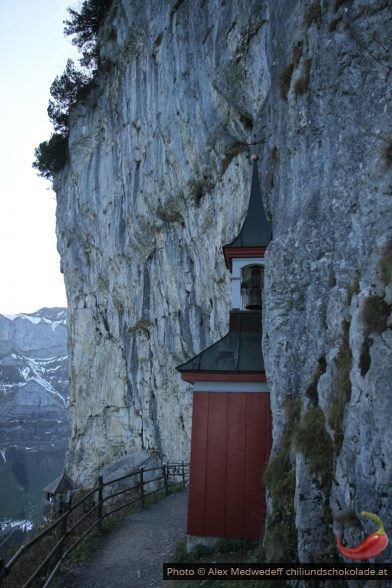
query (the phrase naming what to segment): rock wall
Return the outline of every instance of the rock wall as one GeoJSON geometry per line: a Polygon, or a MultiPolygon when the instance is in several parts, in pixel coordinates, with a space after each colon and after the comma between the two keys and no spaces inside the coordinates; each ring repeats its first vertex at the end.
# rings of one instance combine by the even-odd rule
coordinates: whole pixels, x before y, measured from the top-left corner
{"type": "Polygon", "coordinates": [[[273,413],[274,450],[268,475],[270,516],[267,527],[268,558],[273,561],[319,561],[335,559],[334,536],[339,529],[352,543],[363,536],[363,528],[354,525],[363,509],[379,513],[391,527],[390,481],[391,475],[388,419],[391,414],[391,204],[392,136],[389,125],[391,98],[387,89],[391,71],[388,47],[392,26],[390,5],[386,1],[338,0],[334,2],[274,0],[172,2],[117,0],[101,33],[100,44],[102,67],[96,90],[72,112],[68,165],[55,181],[58,200],[58,240],[69,301],[69,317],[72,431],[67,465],[71,477],[85,484],[92,480],[101,466],[140,449],[158,452],[163,459],[188,459],[191,396],[174,368],[227,332],[230,287],[220,247],[238,234],[248,204],[251,170],[248,158],[251,143],[260,157],[260,178],[267,212],[272,219],[273,240],[267,252],[264,300],[264,352],[273,413]]]}
{"type": "Polygon", "coordinates": [[[390,427],[392,379],[391,330],[392,195],[390,115],[392,103],[387,89],[392,69],[386,45],[392,30],[392,11],[389,3],[356,1],[328,3],[279,2],[271,3],[268,50],[273,80],[261,120],[265,121],[264,178],[272,218],[274,239],[269,248],[265,280],[264,347],[274,418],[274,461],[270,464],[276,468],[285,452],[291,456],[283,477],[295,476],[293,502],[287,505],[280,495],[283,485],[272,478],[270,502],[286,513],[282,520],[271,519],[272,554],[285,560],[279,545],[280,530],[292,519],[300,562],[334,559],[334,537],[339,529],[350,546],[358,543],[375,528],[360,516],[362,509],[380,514],[391,529],[390,458],[390,427]]]}
{"type": "Polygon", "coordinates": [[[265,99],[266,83],[263,72],[256,71],[259,58],[254,51],[247,55],[248,44],[258,37],[262,44],[265,34],[263,14],[254,19],[251,5],[239,16],[234,6],[224,7],[218,27],[215,18],[219,4],[206,4],[203,12],[198,5],[161,3],[115,2],[112,17],[103,32],[102,59],[108,72],[101,75],[97,91],[73,113],[70,140],[70,162],[58,182],[58,238],[69,302],[72,431],[68,466],[71,475],[84,482],[96,474],[98,468],[123,454],[142,449],[156,450],[166,459],[188,459],[190,427],[190,388],[183,385],[174,367],[223,335],[228,327],[229,279],[220,247],[234,238],[246,211],[250,190],[251,167],[242,153],[253,136],[249,126],[265,99]],[[252,74],[243,73],[247,87],[234,87],[232,63],[241,63],[241,56],[252,74]],[[230,28],[232,40],[226,47],[226,35],[230,28]]]}

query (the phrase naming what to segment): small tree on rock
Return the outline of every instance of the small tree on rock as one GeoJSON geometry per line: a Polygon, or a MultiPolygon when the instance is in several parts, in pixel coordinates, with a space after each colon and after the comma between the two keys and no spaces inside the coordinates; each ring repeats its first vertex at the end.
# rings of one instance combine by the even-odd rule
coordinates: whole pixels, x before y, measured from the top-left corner
{"type": "Polygon", "coordinates": [[[72,60],[68,59],[65,70],[61,76],[57,76],[52,84],[50,91],[52,98],[49,102],[48,111],[48,115],[56,131],[61,132],[67,131],[69,127],[69,115],[70,111],[77,101],[86,96],[93,84],[91,76],[76,68],[72,60]]]}
{"type": "Polygon", "coordinates": [[[54,133],[49,140],[41,143],[35,150],[35,161],[33,162],[33,166],[41,177],[48,179],[52,178],[54,174],[62,170],[64,167],[67,160],[68,152],[68,134],[54,133]]]}
{"type": "Polygon", "coordinates": [[[75,35],[71,42],[78,47],[82,54],[81,65],[88,68],[95,67],[98,60],[97,39],[97,35],[101,24],[112,4],[112,0],[85,0],[82,5],[80,13],[68,7],[68,11],[70,18],[63,22],[66,26],[64,30],[65,35],[75,35]]]}
{"type": "Polygon", "coordinates": [[[65,27],[64,31],[65,35],[74,35],[72,43],[77,46],[82,54],[80,61],[81,68],[77,68],[71,58],[67,62],[66,67],[62,75],[56,77],[50,89],[51,98],[48,107],[48,114],[55,131],[49,140],[41,143],[35,150],[35,159],[33,166],[40,176],[50,179],[65,166],[68,155],[69,120],[70,112],[77,102],[86,97],[94,85],[99,62],[98,55],[97,36],[100,27],[112,4],[113,0],[84,0],[79,13],[75,9],[68,8],[69,20],[64,21],[65,27]]]}

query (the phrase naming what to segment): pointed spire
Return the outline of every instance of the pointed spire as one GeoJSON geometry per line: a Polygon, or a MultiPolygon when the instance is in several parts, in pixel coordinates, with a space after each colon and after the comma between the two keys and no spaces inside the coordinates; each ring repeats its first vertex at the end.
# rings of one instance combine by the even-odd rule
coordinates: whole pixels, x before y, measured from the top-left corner
{"type": "Polygon", "coordinates": [[[252,154],[251,159],[253,162],[253,171],[251,191],[247,214],[241,230],[239,234],[235,240],[224,247],[266,247],[269,243],[271,239],[271,230],[267,219],[262,201],[257,164],[258,156],[252,154]]]}

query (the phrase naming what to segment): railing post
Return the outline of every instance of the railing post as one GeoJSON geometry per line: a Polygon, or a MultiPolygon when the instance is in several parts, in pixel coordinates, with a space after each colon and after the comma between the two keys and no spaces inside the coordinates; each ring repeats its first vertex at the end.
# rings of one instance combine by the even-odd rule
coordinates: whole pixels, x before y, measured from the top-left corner
{"type": "Polygon", "coordinates": [[[1,556],[0,561],[0,584],[1,584],[3,579],[7,576],[8,572],[4,559],[1,556]]]}
{"type": "Polygon", "coordinates": [[[59,539],[61,543],[57,552],[55,556],[56,562],[56,564],[61,557],[64,551],[64,545],[67,538],[67,529],[68,523],[69,509],[70,507],[68,503],[64,502],[64,509],[63,513],[64,517],[61,522],[61,535],[59,539]]]}
{"type": "Polygon", "coordinates": [[[99,524],[98,523],[99,528],[99,532],[102,532],[103,509],[103,477],[99,475],[98,484],[98,509],[97,509],[99,524]]]}
{"type": "Polygon", "coordinates": [[[145,509],[145,503],[144,484],[144,468],[142,467],[140,467],[140,493],[141,505],[142,509],[145,509]]]}
{"type": "Polygon", "coordinates": [[[162,467],[163,471],[164,485],[165,490],[165,494],[167,495],[169,494],[168,475],[168,465],[164,463],[163,463],[162,467]]]}
{"type": "Polygon", "coordinates": [[[183,487],[185,490],[186,486],[185,473],[185,468],[184,461],[182,461],[182,481],[183,487]]]}
{"type": "Polygon", "coordinates": [[[61,534],[63,539],[65,539],[67,534],[67,527],[68,519],[69,509],[68,505],[65,506],[64,517],[61,522],[61,534]]]}

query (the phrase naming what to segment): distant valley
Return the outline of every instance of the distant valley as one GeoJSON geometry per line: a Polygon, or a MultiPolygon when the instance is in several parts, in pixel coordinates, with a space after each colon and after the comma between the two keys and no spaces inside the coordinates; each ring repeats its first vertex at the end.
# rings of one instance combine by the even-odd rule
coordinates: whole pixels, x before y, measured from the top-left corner
{"type": "Polygon", "coordinates": [[[43,488],[62,473],[69,431],[68,418],[68,373],[66,308],[44,308],[32,314],[0,315],[0,526],[3,533],[26,519],[27,525],[40,520],[42,515],[43,488]]]}

